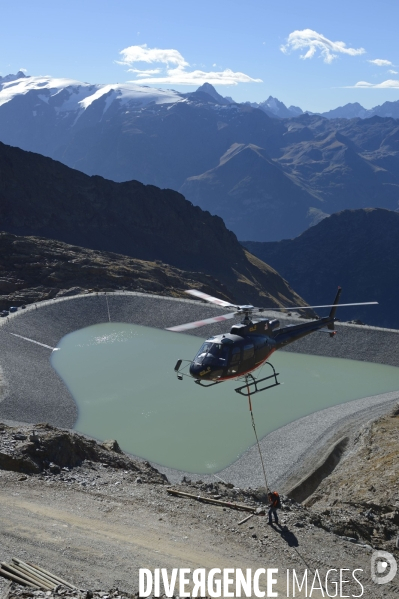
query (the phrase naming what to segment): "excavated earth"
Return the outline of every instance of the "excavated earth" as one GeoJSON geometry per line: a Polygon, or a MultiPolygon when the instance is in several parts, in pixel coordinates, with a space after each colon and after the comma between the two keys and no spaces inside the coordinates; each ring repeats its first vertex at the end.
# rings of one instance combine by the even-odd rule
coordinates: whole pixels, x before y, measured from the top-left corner
{"type": "Polygon", "coordinates": [[[304,504],[312,509],[319,519],[319,525],[340,535],[350,537],[352,541],[368,543],[387,551],[394,551],[399,537],[399,407],[398,404],[391,413],[363,426],[345,452],[338,467],[322,481],[315,492],[305,500],[304,504]],[[355,471],[356,478],[352,479],[355,471]]]}
{"type": "MultiPolygon", "coordinates": [[[[386,585],[376,585],[370,581],[370,558],[372,549],[381,548],[394,553],[399,503],[397,476],[394,471],[399,457],[398,444],[392,444],[398,433],[398,411],[365,427],[360,433],[348,455],[304,506],[284,495],[279,525],[267,526],[264,489],[243,489],[221,482],[207,483],[185,479],[172,487],[191,494],[191,499],[168,495],[169,484],[166,478],[146,462],[135,460],[123,454],[115,440],[100,444],[75,433],[47,425],[23,426],[0,425],[0,498],[2,517],[0,561],[10,563],[12,557],[35,563],[68,581],[80,589],[73,592],[61,587],[47,594],[12,585],[0,577],[0,588],[7,597],[46,597],[73,596],[77,599],[137,597],[139,568],[226,568],[279,568],[279,596],[286,596],[285,572],[293,569],[302,576],[306,569],[311,580],[317,571],[323,584],[323,591],[315,591],[310,595],[297,591],[295,596],[327,597],[324,577],[329,569],[363,569],[356,574],[364,589],[362,597],[397,597],[399,587],[395,581],[386,585]],[[248,513],[199,501],[201,496],[257,508],[259,513],[240,525],[248,513]],[[351,484],[350,463],[359,470],[355,485],[351,484]],[[389,469],[380,461],[385,449],[389,452],[389,469]],[[374,532],[369,534],[362,524],[372,522],[374,532]],[[372,456],[375,441],[380,449],[372,456]],[[368,488],[372,477],[374,492],[368,488]]],[[[346,575],[342,596],[360,596],[360,585],[346,575]]]]}

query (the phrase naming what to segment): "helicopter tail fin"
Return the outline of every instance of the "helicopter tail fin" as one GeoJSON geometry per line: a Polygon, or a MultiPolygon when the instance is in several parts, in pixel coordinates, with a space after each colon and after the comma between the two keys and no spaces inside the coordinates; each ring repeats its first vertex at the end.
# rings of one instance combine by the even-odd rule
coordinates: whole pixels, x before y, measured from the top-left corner
{"type": "MultiPolygon", "coordinates": [[[[335,314],[339,303],[340,296],[342,291],[341,287],[338,287],[338,290],[329,315],[329,319],[333,319],[335,318],[335,314]]],[[[334,325],[334,321],[333,321],[328,324],[328,329],[334,331],[335,329],[334,325]]]]}

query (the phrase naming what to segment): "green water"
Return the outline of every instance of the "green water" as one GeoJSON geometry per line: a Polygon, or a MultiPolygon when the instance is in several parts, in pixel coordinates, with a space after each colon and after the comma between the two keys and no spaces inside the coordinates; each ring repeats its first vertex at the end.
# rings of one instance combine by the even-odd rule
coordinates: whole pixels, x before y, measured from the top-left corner
{"type": "MultiPolygon", "coordinates": [[[[122,449],[162,465],[197,473],[216,473],[236,460],[254,441],[247,399],[234,392],[237,383],[226,382],[207,389],[201,388],[188,378],[178,382],[173,369],[178,358],[192,359],[201,344],[201,338],[124,323],[105,323],[88,327],[65,336],[58,345],[59,350],[52,353],[51,363],[68,387],[79,408],[79,416],[75,427],[77,431],[102,439],[117,439],[122,449]]],[[[253,397],[252,402],[259,437],[312,412],[347,401],[399,389],[399,368],[356,361],[281,352],[276,352],[272,357],[281,385],[253,397]]],[[[264,376],[270,374],[265,367],[264,376]]]]}

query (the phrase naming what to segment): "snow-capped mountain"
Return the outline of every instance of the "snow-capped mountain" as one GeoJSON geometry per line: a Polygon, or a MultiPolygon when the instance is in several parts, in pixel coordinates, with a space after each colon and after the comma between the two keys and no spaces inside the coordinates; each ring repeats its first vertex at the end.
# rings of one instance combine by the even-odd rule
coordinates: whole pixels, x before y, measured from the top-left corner
{"type": "MultiPolygon", "coordinates": [[[[182,93],[172,90],[158,89],[133,83],[115,84],[91,84],[64,78],[53,78],[49,76],[27,76],[20,70],[17,74],[10,74],[0,78],[0,106],[19,96],[36,93],[38,101],[36,108],[40,108],[41,103],[46,103],[60,113],[75,113],[76,119],[97,100],[104,99],[103,113],[104,115],[113,103],[117,101],[119,109],[129,104],[128,108],[135,110],[150,104],[157,105],[172,104],[179,102],[196,101],[213,102],[218,105],[225,106],[232,106],[238,104],[230,97],[222,97],[210,83],[204,83],[195,92],[187,93],[182,93]]],[[[399,118],[399,100],[388,102],[370,109],[366,109],[358,103],[350,103],[323,113],[314,113],[329,119],[343,118],[347,119],[356,118],[366,119],[375,116],[395,118],[399,118]]],[[[248,102],[242,103],[260,109],[270,117],[282,119],[298,117],[305,112],[300,108],[292,105],[288,107],[275,97],[270,96],[264,101],[259,103],[255,102],[248,102]]]]}
{"type": "Polygon", "coordinates": [[[14,74],[10,74],[6,76],[2,77],[0,75],[0,86],[5,83],[19,79],[26,77],[26,76],[22,71],[18,71],[14,76],[14,74]]]}
{"type": "Polygon", "coordinates": [[[298,107],[294,106],[286,107],[284,103],[280,101],[276,98],[269,96],[269,98],[263,102],[259,103],[249,103],[252,107],[259,108],[263,111],[270,116],[280,118],[290,118],[298,116],[303,113],[302,109],[298,107]]]}
{"type": "Polygon", "coordinates": [[[19,96],[24,96],[29,94],[38,101],[35,107],[40,108],[42,103],[53,107],[58,112],[75,112],[80,113],[84,111],[96,101],[105,98],[104,114],[115,100],[121,106],[127,104],[138,107],[150,104],[168,104],[186,100],[183,95],[171,90],[164,90],[138,85],[132,83],[96,85],[85,83],[70,79],[46,77],[26,77],[21,71],[15,75],[9,75],[0,79],[0,106],[9,102],[19,96]]]}

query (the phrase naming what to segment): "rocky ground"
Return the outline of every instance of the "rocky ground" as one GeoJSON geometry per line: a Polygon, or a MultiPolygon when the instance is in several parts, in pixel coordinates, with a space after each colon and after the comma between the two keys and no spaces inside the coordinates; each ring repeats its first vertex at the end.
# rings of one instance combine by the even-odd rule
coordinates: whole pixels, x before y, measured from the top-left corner
{"type": "Polygon", "coordinates": [[[40,599],[50,599],[63,597],[65,599],[136,599],[138,594],[133,595],[129,593],[119,591],[119,589],[112,589],[105,591],[77,590],[73,591],[61,585],[55,588],[53,592],[48,591],[46,592],[29,589],[19,584],[10,582],[5,588],[2,599],[13,599],[20,598],[25,599],[33,597],[40,599]]]}
{"type": "Polygon", "coordinates": [[[20,306],[49,299],[94,291],[113,291],[122,289],[132,291],[150,292],[177,297],[185,297],[184,290],[191,286],[201,288],[226,299],[228,294],[225,286],[212,276],[201,273],[184,271],[159,261],[145,261],[109,252],[101,252],[71,245],[58,241],[35,237],[22,237],[0,231],[0,310],[7,309],[11,306],[20,306]]]}
{"type": "Polygon", "coordinates": [[[240,265],[237,261],[228,268],[228,262],[215,254],[221,265],[218,273],[208,274],[213,269],[197,269],[193,266],[183,269],[157,259],[146,260],[106,251],[93,250],[51,239],[31,236],[20,236],[0,231],[0,310],[49,299],[93,291],[111,291],[121,290],[145,292],[175,297],[186,297],[184,292],[187,288],[194,287],[221,298],[242,303],[252,302],[256,305],[269,306],[300,306],[306,304],[277,272],[246,251],[235,241],[240,257],[240,265]]]}
{"type": "MultiPolygon", "coordinates": [[[[399,591],[398,584],[374,585],[370,580],[370,559],[372,548],[385,548],[394,553],[394,517],[388,538],[376,534],[369,540],[349,532],[348,526],[334,527],[326,507],[331,492],[327,490],[311,505],[304,506],[284,496],[279,525],[268,526],[266,516],[256,515],[240,525],[247,513],[219,505],[208,504],[198,500],[198,496],[228,501],[265,511],[264,489],[242,489],[221,481],[212,483],[194,482],[184,479],[173,488],[192,494],[192,498],[175,497],[168,493],[168,481],[146,462],[132,459],[122,453],[114,441],[101,444],[77,434],[44,425],[11,427],[3,424],[0,431],[0,501],[2,517],[1,530],[0,561],[9,563],[12,557],[36,563],[76,585],[81,590],[72,595],[78,599],[90,599],[94,590],[100,599],[134,596],[138,591],[138,568],[216,567],[256,568],[277,567],[282,574],[279,580],[279,596],[286,596],[285,573],[294,569],[302,577],[306,569],[311,580],[318,573],[323,583],[327,571],[332,568],[364,569],[359,578],[364,588],[364,597],[395,597],[399,591]]],[[[375,529],[385,531],[388,511],[369,506],[367,510],[373,515],[375,529]]],[[[33,595],[16,587],[10,587],[5,579],[0,578],[1,589],[11,597],[33,595]]],[[[344,595],[359,596],[360,586],[353,579],[344,586],[344,595]]],[[[343,508],[336,504],[335,522],[347,522],[343,508]]],[[[323,591],[313,591],[312,597],[323,596],[323,591]]],[[[382,426],[394,434],[394,427],[382,426]]],[[[397,415],[390,420],[397,426],[397,415]]],[[[348,485],[357,494],[349,478],[348,485]]],[[[58,596],[66,591],[58,588],[58,596]]],[[[331,476],[338,476],[338,469],[331,476]]],[[[390,447],[392,439],[386,439],[390,447]]]]}

